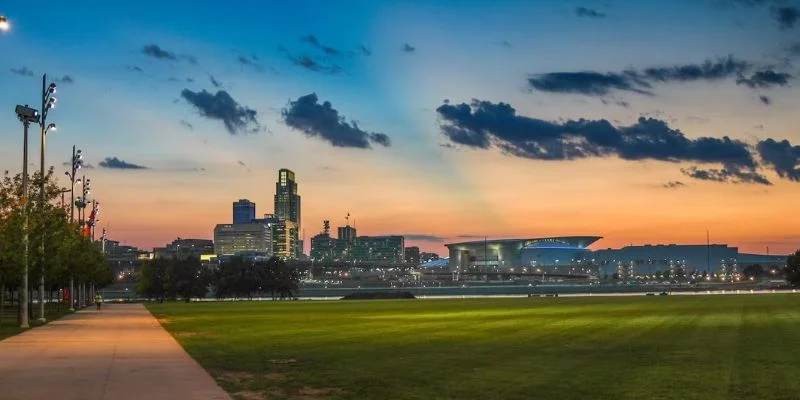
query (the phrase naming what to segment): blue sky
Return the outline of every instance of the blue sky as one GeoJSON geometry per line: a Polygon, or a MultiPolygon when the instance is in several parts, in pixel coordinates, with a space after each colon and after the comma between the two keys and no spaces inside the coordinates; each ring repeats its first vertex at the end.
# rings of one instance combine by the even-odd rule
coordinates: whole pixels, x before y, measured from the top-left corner
{"type": "MultiPolygon", "coordinates": [[[[287,167],[298,172],[307,237],[318,232],[322,219],[342,220],[347,211],[355,215],[363,232],[431,236],[415,244],[435,251],[457,235],[540,236],[569,233],[602,235],[606,246],[633,242],[697,241],[708,227],[721,233],[718,240],[756,250],[766,241],[787,251],[798,243],[797,223],[764,210],[779,210],[800,194],[790,159],[800,140],[796,112],[800,99],[793,87],[800,40],[800,22],[792,12],[800,6],[792,0],[554,1],[324,1],[203,3],[194,1],[150,2],[46,2],[46,18],[26,3],[0,3],[0,13],[10,19],[13,29],[0,35],[0,108],[10,110],[17,103],[35,104],[40,73],[74,82],[60,84],[58,107],[50,115],[60,130],[48,139],[48,158],[60,169],[74,143],[87,152],[97,196],[112,237],[149,248],[177,237],[210,237],[214,224],[228,221],[231,202],[241,197],[257,201],[259,213],[269,213],[277,168],[287,167]],[[654,153],[630,155],[627,149],[603,147],[565,158],[531,153],[540,131],[513,133],[500,121],[471,130],[477,120],[447,118],[442,105],[471,104],[473,99],[488,102],[486,110],[505,102],[520,116],[541,121],[605,120],[616,127],[634,126],[640,117],[655,118],[689,138],[687,146],[666,158],[654,153]],[[556,81],[552,90],[539,90],[529,79],[560,79],[558,73],[591,72],[633,84],[631,89],[602,86],[602,94],[571,90],[575,75],[556,81]],[[756,167],[695,150],[695,138],[726,136],[753,156],[756,167]],[[647,68],[679,71],[679,67],[715,63],[727,58],[742,66],[723,76],[653,78],[647,68]],[[790,142],[780,157],[756,150],[767,139],[790,142]],[[105,157],[115,157],[147,169],[100,168],[105,157]],[[234,103],[223,104],[234,130],[226,129],[224,117],[207,114],[220,110],[221,91],[234,103]],[[351,135],[367,145],[333,146],[336,135],[351,135]],[[298,99],[315,92],[319,103],[300,110],[298,99]],[[774,73],[768,83],[744,83],[765,70],[774,73]],[[326,103],[349,123],[337,125],[322,105],[326,103]],[[370,134],[385,134],[390,145],[370,139],[370,134]],[[470,138],[447,135],[448,124],[470,138]],[[284,111],[297,111],[294,124],[285,118],[284,111]],[[478,137],[488,137],[488,146],[479,145],[478,137]]],[[[10,111],[0,122],[0,168],[17,171],[20,163],[20,126],[10,111]]],[[[558,142],[560,146],[593,135],[582,131],[558,142]]]]}

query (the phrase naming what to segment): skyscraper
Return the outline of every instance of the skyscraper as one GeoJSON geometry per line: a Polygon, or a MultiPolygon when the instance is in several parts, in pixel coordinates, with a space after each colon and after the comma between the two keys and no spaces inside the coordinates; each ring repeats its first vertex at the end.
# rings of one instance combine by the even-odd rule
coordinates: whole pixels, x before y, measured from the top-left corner
{"type": "Polygon", "coordinates": [[[298,187],[295,178],[295,173],[287,169],[280,169],[278,180],[276,183],[276,188],[274,205],[275,211],[275,217],[281,220],[287,220],[293,222],[299,227],[301,222],[301,200],[298,194],[298,187]]]}
{"type": "Polygon", "coordinates": [[[233,203],[233,224],[242,224],[251,223],[255,218],[255,210],[256,204],[246,199],[241,199],[238,201],[233,203]]]}
{"type": "MultiPolygon", "coordinates": [[[[298,247],[299,239],[299,233],[301,226],[301,199],[298,193],[298,188],[295,178],[295,174],[291,170],[285,169],[280,169],[275,193],[275,217],[280,221],[284,221],[282,234],[288,236],[285,247],[288,247],[284,251],[289,253],[287,257],[292,258],[299,257],[302,253],[302,249],[298,247]]],[[[279,255],[279,251],[276,251],[276,255],[279,255]]],[[[280,238],[281,234],[276,235],[280,238]]]]}

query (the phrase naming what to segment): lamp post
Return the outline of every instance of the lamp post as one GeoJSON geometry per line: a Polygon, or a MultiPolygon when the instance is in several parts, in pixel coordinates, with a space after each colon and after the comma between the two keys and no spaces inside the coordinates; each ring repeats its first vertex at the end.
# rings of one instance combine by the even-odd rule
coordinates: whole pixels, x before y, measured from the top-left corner
{"type": "MultiPolygon", "coordinates": [[[[75,200],[74,191],[76,180],[76,173],[83,165],[83,160],[82,151],[73,145],[72,149],[71,170],[64,173],[69,177],[71,185],[70,190],[70,222],[74,223],[75,200]]],[[[74,312],[74,276],[70,274],[70,296],[69,294],[70,303],[69,310],[74,312]]]]}
{"type": "Polygon", "coordinates": [[[39,118],[39,111],[26,106],[17,105],[15,111],[24,128],[23,161],[22,186],[21,200],[22,204],[23,224],[22,228],[23,234],[22,242],[23,246],[23,270],[21,295],[20,302],[20,328],[29,328],[28,315],[28,252],[29,248],[28,231],[28,215],[27,211],[28,205],[28,190],[27,186],[28,176],[27,170],[28,166],[28,131],[30,124],[38,122],[39,118]]]}
{"type": "Polygon", "coordinates": [[[46,73],[42,78],[41,108],[42,112],[39,124],[41,129],[40,166],[41,181],[40,182],[40,198],[42,233],[40,247],[40,269],[39,298],[39,315],[38,322],[45,322],[44,286],[45,282],[45,243],[46,239],[45,188],[45,162],[46,136],[48,132],[56,130],[56,125],[52,123],[47,124],[47,117],[50,109],[54,109],[57,99],[53,95],[56,91],[56,87],[55,83],[46,84],[46,73]]]}
{"type": "MultiPolygon", "coordinates": [[[[85,219],[85,207],[88,205],[87,198],[90,192],[90,187],[91,181],[84,175],[79,181],[82,186],[82,196],[75,201],[75,205],[78,209],[78,214],[79,224],[81,231],[81,235],[85,235],[85,229],[84,225],[88,222],[85,219]]],[[[84,302],[83,292],[83,283],[80,283],[80,290],[81,294],[79,297],[79,306],[83,306],[84,302]]]]}

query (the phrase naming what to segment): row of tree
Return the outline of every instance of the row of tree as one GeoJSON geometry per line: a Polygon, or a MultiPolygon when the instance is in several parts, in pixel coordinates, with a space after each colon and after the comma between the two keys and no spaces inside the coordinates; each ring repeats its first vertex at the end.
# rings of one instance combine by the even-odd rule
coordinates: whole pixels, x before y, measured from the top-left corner
{"type": "Polygon", "coordinates": [[[269,296],[273,299],[291,299],[296,295],[300,278],[299,273],[284,261],[274,257],[266,261],[254,261],[248,258],[234,257],[216,267],[203,267],[199,259],[191,258],[182,260],[161,258],[150,261],[144,264],[138,277],[136,289],[140,296],[158,301],[181,299],[188,302],[193,298],[215,297],[219,299],[228,298],[250,299],[269,296]]]}
{"type": "MultiPolygon", "coordinates": [[[[38,288],[40,277],[44,274],[48,298],[60,289],[68,288],[71,278],[75,285],[83,284],[102,286],[112,282],[111,270],[99,248],[82,235],[78,223],[71,222],[69,204],[58,203],[63,191],[54,180],[52,167],[44,177],[44,202],[40,195],[41,173],[34,173],[28,183],[27,209],[28,257],[28,281],[30,288],[38,288]],[[43,260],[44,272],[40,267],[43,260]]],[[[7,170],[0,181],[0,308],[4,307],[6,292],[19,298],[24,268],[24,218],[21,174],[12,176],[7,170]]]]}

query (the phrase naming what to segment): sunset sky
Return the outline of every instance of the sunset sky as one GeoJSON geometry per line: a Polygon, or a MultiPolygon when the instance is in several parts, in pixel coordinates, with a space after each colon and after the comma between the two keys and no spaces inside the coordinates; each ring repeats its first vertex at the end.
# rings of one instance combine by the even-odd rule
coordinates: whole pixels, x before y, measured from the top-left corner
{"type": "MultiPolygon", "coordinates": [[[[216,2],[143,0],[132,2],[47,2],[44,16],[28,2],[2,1],[0,11],[12,24],[0,37],[0,147],[0,168],[17,172],[21,169],[22,129],[13,112],[15,104],[37,104],[42,72],[59,83],[58,106],[48,117],[59,129],[48,137],[48,158],[66,188],[65,165],[74,143],[85,153],[95,198],[102,204],[99,226],[108,228],[109,238],[145,248],[162,245],[176,238],[212,238],[214,225],[231,221],[231,202],[244,197],[257,203],[257,214],[271,213],[278,168],[289,168],[297,173],[306,241],[321,230],[324,218],[339,226],[350,212],[361,235],[404,234],[407,244],[442,253],[444,243],[482,238],[596,235],[605,237],[594,248],[651,243],[704,243],[709,229],[712,242],[728,244],[749,252],[787,253],[800,247],[800,168],[800,93],[795,88],[800,71],[800,2],[788,0],[540,1],[246,1],[216,2]]],[[[38,169],[39,138],[31,137],[31,160],[38,169]]]]}

